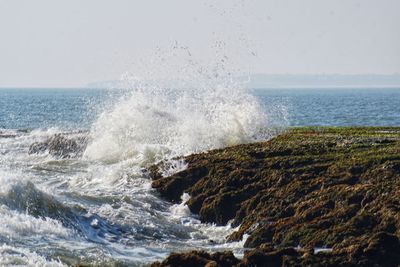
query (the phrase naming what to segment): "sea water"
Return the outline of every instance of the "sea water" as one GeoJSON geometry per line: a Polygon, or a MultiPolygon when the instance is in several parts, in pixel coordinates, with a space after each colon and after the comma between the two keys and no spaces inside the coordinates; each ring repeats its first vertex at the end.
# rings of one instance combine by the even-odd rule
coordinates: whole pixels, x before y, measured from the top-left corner
{"type": "Polygon", "coordinates": [[[254,94],[259,98],[261,103],[274,106],[281,105],[286,107],[288,123],[293,126],[394,126],[400,126],[400,88],[378,88],[344,88],[280,89],[254,90],[254,94]]]}
{"type": "MultiPolygon", "coordinates": [[[[236,144],[268,139],[273,133],[267,125],[268,117],[255,96],[230,84],[198,89],[179,90],[151,87],[122,90],[66,89],[0,89],[0,265],[74,265],[78,264],[109,265],[140,265],[165,258],[170,252],[193,249],[220,250],[230,249],[241,254],[243,242],[226,243],[226,236],[235,231],[229,226],[217,226],[210,224],[202,224],[189,210],[184,202],[173,205],[161,198],[151,187],[151,181],[146,173],[146,167],[161,161],[169,161],[168,168],[160,171],[167,176],[186,167],[185,161],[174,158],[181,156],[236,144]],[[60,134],[69,139],[85,138],[89,143],[80,157],[68,158],[57,157],[46,151],[36,154],[28,154],[31,144],[45,141],[56,134],[60,134]]],[[[185,195],[183,201],[187,200],[190,196],[185,195]]]]}
{"type": "MultiPolygon", "coordinates": [[[[279,114],[278,119],[286,113],[288,124],[292,126],[375,126],[400,126],[400,88],[317,88],[309,89],[269,88],[267,89],[254,89],[249,92],[256,96],[263,108],[276,108],[279,114]]],[[[76,128],[88,129],[95,120],[98,114],[106,109],[106,106],[110,106],[124,94],[125,90],[89,89],[35,89],[31,88],[21,89],[10,89],[2,88],[0,92],[0,129],[30,129],[58,127],[72,129],[76,128]]]]}
{"type": "Polygon", "coordinates": [[[197,249],[204,249],[213,251],[229,249],[238,254],[242,253],[243,242],[226,243],[225,237],[234,231],[230,226],[218,226],[202,223],[192,214],[184,203],[190,196],[186,194],[182,197],[183,202],[173,205],[162,199],[151,187],[151,182],[145,168],[162,160],[170,161],[169,168],[162,171],[165,176],[186,168],[186,162],[174,158],[184,155],[237,144],[269,139],[282,129],[291,125],[374,125],[385,126],[400,125],[400,89],[290,89],[244,90],[228,83],[206,88],[172,90],[163,88],[119,90],[93,89],[0,89],[0,265],[60,266],[77,264],[118,265],[140,265],[165,258],[170,252],[197,249]],[[28,154],[30,145],[60,133],[71,139],[84,136],[88,139],[88,145],[80,157],[64,159],[53,156],[48,153],[28,154]]]}

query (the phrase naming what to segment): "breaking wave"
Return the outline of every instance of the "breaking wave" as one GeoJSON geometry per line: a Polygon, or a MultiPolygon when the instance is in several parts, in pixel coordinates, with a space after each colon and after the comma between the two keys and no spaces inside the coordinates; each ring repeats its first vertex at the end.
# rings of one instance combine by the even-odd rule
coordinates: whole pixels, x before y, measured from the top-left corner
{"type": "MultiPolygon", "coordinates": [[[[241,253],[244,240],[240,242],[226,243],[226,237],[235,230],[230,225],[222,226],[201,223],[185,204],[190,196],[184,195],[180,204],[172,205],[159,197],[151,187],[151,181],[143,170],[150,165],[162,160],[169,161],[162,173],[166,176],[185,169],[188,164],[179,156],[250,142],[269,139],[286,124],[284,116],[279,121],[283,124],[276,124],[277,107],[267,108],[259,103],[256,96],[245,90],[240,82],[235,82],[222,63],[227,59],[223,56],[217,67],[202,68],[189,59],[180,74],[182,86],[175,87],[145,82],[141,79],[128,77],[123,81],[127,88],[118,92],[118,99],[105,107],[90,128],[68,129],[51,128],[22,131],[7,129],[0,130],[0,241],[4,244],[0,249],[0,265],[46,265],[50,266],[87,264],[108,265],[141,265],[163,258],[171,252],[189,249],[223,250],[228,249],[241,253]]],[[[68,111],[69,107],[60,97],[58,105],[65,105],[63,111],[68,111]]],[[[47,113],[42,116],[52,116],[47,113]]]]}
{"type": "Polygon", "coordinates": [[[88,159],[114,162],[129,159],[134,159],[138,162],[154,161],[173,156],[177,156],[259,140],[266,139],[271,136],[271,132],[266,123],[268,119],[267,115],[254,96],[237,86],[218,86],[209,89],[205,88],[180,90],[152,88],[148,89],[138,88],[133,90],[116,105],[112,111],[102,113],[91,129],[91,140],[83,156],[88,159]]]}

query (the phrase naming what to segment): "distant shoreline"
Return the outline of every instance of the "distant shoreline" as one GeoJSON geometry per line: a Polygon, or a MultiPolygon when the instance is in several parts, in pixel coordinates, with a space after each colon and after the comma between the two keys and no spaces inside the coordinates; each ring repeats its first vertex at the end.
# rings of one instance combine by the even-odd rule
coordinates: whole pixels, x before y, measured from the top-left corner
{"type": "MultiPolygon", "coordinates": [[[[297,87],[295,86],[288,87],[290,86],[262,87],[251,87],[253,88],[247,87],[243,89],[250,90],[309,90],[335,90],[337,89],[342,90],[346,89],[363,90],[400,89],[400,85],[395,85],[393,86],[369,86],[371,87],[365,86],[333,86],[329,87],[311,86],[308,87],[302,86],[297,87]]],[[[0,87],[0,90],[33,90],[31,91],[38,90],[115,90],[128,91],[132,89],[124,88],[118,88],[96,87],[0,87]]],[[[196,88],[176,88],[177,90],[194,89],[196,88]]]]}

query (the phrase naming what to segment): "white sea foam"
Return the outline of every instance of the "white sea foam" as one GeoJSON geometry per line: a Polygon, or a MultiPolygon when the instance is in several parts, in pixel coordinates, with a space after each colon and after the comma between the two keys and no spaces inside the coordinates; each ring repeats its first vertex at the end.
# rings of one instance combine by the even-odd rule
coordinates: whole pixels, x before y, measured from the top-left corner
{"type": "Polygon", "coordinates": [[[46,260],[46,258],[28,250],[23,248],[10,246],[3,244],[0,248],[0,266],[23,266],[34,267],[38,266],[43,267],[51,267],[68,266],[63,264],[59,261],[53,260],[46,260]]]}
{"type": "Polygon", "coordinates": [[[164,167],[161,171],[161,173],[163,177],[167,177],[172,175],[176,173],[184,170],[188,167],[188,163],[182,158],[178,158],[180,159],[171,159],[165,162],[164,167]]]}
{"type": "Polygon", "coordinates": [[[4,171],[0,170],[0,185],[1,183],[0,190],[0,196],[5,194],[9,192],[13,186],[14,186],[21,182],[20,179],[18,179],[16,174],[13,174],[7,173],[4,171]]]}
{"type": "Polygon", "coordinates": [[[222,85],[211,88],[205,88],[186,90],[179,90],[151,88],[151,91],[138,88],[132,91],[129,96],[121,100],[112,111],[103,113],[92,127],[91,134],[91,140],[84,154],[86,159],[113,162],[133,158],[140,162],[152,162],[173,156],[183,155],[231,145],[269,138],[270,134],[267,124],[267,116],[255,97],[235,86],[222,85]]]}
{"type": "Polygon", "coordinates": [[[173,205],[169,208],[171,214],[171,218],[175,220],[189,228],[193,229],[190,234],[191,238],[190,243],[192,245],[198,246],[198,248],[207,249],[232,250],[236,256],[241,257],[243,256],[243,246],[249,235],[244,235],[242,240],[234,242],[227,242],[226,237],[238,230],[240,226],[233,228],[230,221],[226,226],[218,226],[214,224],[207,223],[203,223],[192,214],[186,203],[190,200],[190,195],[184,192],[181,197],[181,203],[173,205]]]}
{"type": "Polygon", "coordinates": [[[186,193],[182,193],[184,194],[181,197],[181,203],[179,204],[172,205],[169,209],[172,215],[177,218],[186,218],[191,216],[191,212],[190,212],[189,208],[186,203],[190,198],[190,195],[186,193]]]}
{"type": "Polygon", "coordinates": [[[65,228],[62,225],[59,221],[48,218],[40,219],[42,218],[36,218],[27,214],[8,209],[5,205],[0,205],[0,236],[10,239],[27,237],[31,237],[37,235],[41,238],[52,237],[66,237],[69,235],[69,231],[65,228]]]}
{"type": "MultiPolygon", "coordinates": [[[[37,218],[27,214],[28,210],[24,211],[12,210],[4,204],[10,202],[18,206],[18,202],[27,202],[30,200],[24,198],[20,199],[20,196],[27,196],[23,191],[23,190],[27,191],[36,190],[26,179],[22,178],[22,174],[16,173],[12,174],[0,171],[0,226],[0,237],[5,237],[9,239],[17,238],[26,236],[29,237],[36,235],[43,237],[49,236],[54,237],[54,236],[65,237],[69,235],[68,230],[62,226],[62,225],[59,221],[48,218],[37,218]]],[[[40,194],[40,191],[32,191],[32,194],[36,193],[40,194]]],[[[28,195],[28,196],[33,198],[36,196],[28,195]]],[[[26,205],[28,207],[29,203],[20,206],[26,205]]]]}

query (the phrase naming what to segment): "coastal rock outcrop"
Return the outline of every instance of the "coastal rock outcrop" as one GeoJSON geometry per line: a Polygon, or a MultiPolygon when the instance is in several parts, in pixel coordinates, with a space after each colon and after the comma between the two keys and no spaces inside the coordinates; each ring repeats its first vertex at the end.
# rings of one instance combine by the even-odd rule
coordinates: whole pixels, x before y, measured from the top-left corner
{"type": "Polygon", "coordinates": [[[228,267],[233,266],[238,264],[241,262],[236,258],[235,258],[232,252],[217,252],[212,254],[202,251],[193,251],[185,253],[172,253],[166,260],[161,263],[155,263],[151,265],[152,267],[171,266],[188,266],[192,267],[194,266],[198,266],[217,267],[215,266],[228,267]]]}
{"type": "Polygon", "coordinates": [[[154,180],[152,186],[159,191],[162,196],[173,202],[178,202],[183,192],[188,193],[191,197],[187,204],[192,212],[198,215],[203,222],[211,222],[222,225],[233,219],[233,226],[240,226],[239,230],[228,237],[228,241],[241,240],[245,234],[249,236],[245,243],[245,247],[255,249],[248,251],[240,264],[244,266],[264,266],[260,262],[269,262],[269,266],[318,265],[339,265],[370,266],[374,264],[380,266],[398,266],[400,262],[399,254],[400,218],[400,128],[295,128],[266,142],[240,145],[185,157],[189,168],[165,178],[160,173],[163,163],[149,169],[154,180]],[[330,248],[316,254],[311,252],[316,248],[330,248]],[[256,264],[256,259],[262,259],[256,264]],[[285,248],[285,253],[281,252],[285,248]]]}
{"type": "Polygon", "coordinates": [[[28,154],[38,154],[46,152],[55,157],[62,158],[72,158],[80,156],[83,152],[86,147],[87,143],[87,137],[84,135],[72,138],[73,137],[68,137],[62,134],[55,134],[43,142],[36,142],[32,144],[29,148],[28,154]]]}
{"type": "Polygon", "coordinates": [[[324,251],[320,252],[316,249],[311,248],[307,249],[291,248],[292,247],[280,248],[265,244],[257,248],[246,251],[242,259],[235,258],[231,252],[219,252],[212,254],[202,251],[194,251],[183,253],[172,253],[168,258],[161,262],[152,263],[151,267],[164,267],[183,266],[187,267],[200,266],[214,266],[223,267],[227,266],[244,267],[265,267],[298,266],[327,266],[331,267],[344,266],[364,267],[375,266],[398,266],[400,261],[400,251],[399,247],[400,243],[398,237],[385,233],[378,233],[369,238],[364,238],[360,243],[350,246],[347,248],[334,251],[324,251]]]}

